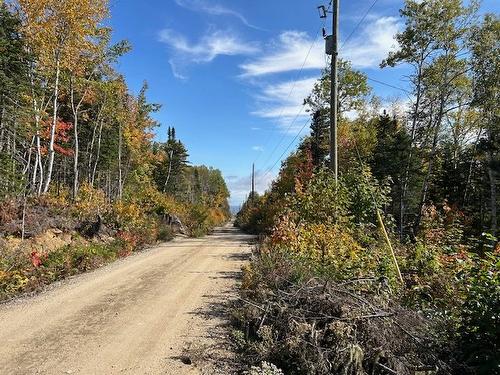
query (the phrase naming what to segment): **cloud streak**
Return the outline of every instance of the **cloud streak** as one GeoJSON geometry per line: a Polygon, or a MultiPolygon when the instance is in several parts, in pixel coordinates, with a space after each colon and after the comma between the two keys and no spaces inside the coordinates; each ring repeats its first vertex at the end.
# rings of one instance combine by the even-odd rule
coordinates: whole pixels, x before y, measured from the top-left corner
{"type": "Polygon", "coordinates": [[[189,60],[196,63],[205,63],[213,61],[217,56],[222,55],[232,56],[237,55],[249,55],[257,52],[258,48],[255,44],[243,42],[232,33],[226,31],[218,30],[206,33],[197,43],[189,42],[186,37],[170,29],[165,29],[160,32],[160,41],[166,44],[175,52],[189,60]]]}
{"type": "Polygon", "coordinates": [[[258,30],[262,30],[262,29],[252,24],[240,13],[231,9],[225,7],[219,4],[208,4],[207,2],[199,0],[175,0],[176,4],[182,7],[193,11],[202,12],[212,15],[219,16],[228,16],[236,18],[246,26],[258,30]]]}
{"type": "Polygon", "coordinates": [[[399,20],[395,17],[380,17],[367,24],[357,36],[346,44],[340,51],[340,56],[345,59],[350,60],[355,68],[371,68],[378,67],[380,63],[397,44],[394,38],[400,27],[399,20]]]}
{"type": "MultiPolygon", "coordinates": [[[[305,32],[295,31],[284,31],[277,39],[270,42],[264,53],[252,60],[240,65],[243,78],[257,77],[301,70],[321,69],[326,66],[324,44],[321,38],[314,39],[305,32]],[[310,49],[309,56],[305,62],[305,58],[310,49]]],[[[340,57],[351,61],[355,68],[376,68],[381,61],[396,44],[394,36],[400,28],[399,21],[396,17],[378,17],[366,23],[357,36],[351,39],[340,51],[340,57]]]]}
{"type": "Polygon", "coordinates": [[[265,85],[257,97],[258,109],[252,112],[253,115],[263,118],[275,120],[282,131],[295,133],[302,127],[304,120],[310,116],[304,109],[300,110],[304,100],[310,93],[317,80],[317,76],[313,76],[296,81],[288,81],[265,85]]]}
{"type": "MultiPolygon", "coordinates": [[[[305,32],[295,31],[285,31],[276,39],[268,43],[262,52],[241,65],[241,77],[259,88],[259,94],[255,95],[256,101],[256,109],[251,113],[259,117],[274,120],[281,131],[297,132],[308,115],[305,111],[299,113],[303,101],[310,93],[319,75],[319,71],[326,66],[324,44],[321,38],[314,39],[305,32]],[[303,70],[306,78],[299,78],[295,81],[275,81],[280,74],[296,72],[303,70]]],[[[372,17],[345,45],[341,44],[340,57],[351,61],[354,68],[361,69],[378,68],[381,61],[396,44],[394,36],[400,28],[399,20],[394,17],[372,17]]]]}
{"type": "MultiPolygon", "coordinates": [[[[311,47],[313,41],[305,32],[293,31],[287,31],[280,34],[277,40],[272,41],[267,48],[267,52],[254,60],[240,65],[243,72],[241,77],[255,77],[297,70],[301,69],[307,53],[311,47]]],[[[325,66],[325,59],[322,44],[317,42],[311,50],[309,57],[304,65],[304,69],[319,69],[325,66]]]]}
{"type": "Polygon", "coordinates": [[[185,66],[190,63],[198,64],[209,63],[219,56],[251,55],[259,51],[257,44],[243,41],[232,32],[220,30],[211,30],[203,35],[199,41],[195,42],[190,41],[183,35],[171,29],[163,29],[159,35],[159,40],[170,48],[172,57],[168,60],[173,74],[176,78],[184,80],[188,78],[182,72],[180,66],[185,66]]]}

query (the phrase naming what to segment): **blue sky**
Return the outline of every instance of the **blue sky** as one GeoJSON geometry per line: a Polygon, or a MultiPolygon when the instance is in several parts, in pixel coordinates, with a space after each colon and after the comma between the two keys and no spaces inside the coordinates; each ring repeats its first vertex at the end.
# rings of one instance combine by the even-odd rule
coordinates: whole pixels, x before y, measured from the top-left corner
{"type": "MultiPolygon", "coordinates": [[[[256,161],[258,191],[263,191],[276,174],[280,164],[278,160],[308,118],[306,113],[300,111],[302,102],[325,65],[324,43],[321,37],[314,39],[324,22],[319,17],[316,8],[322,1],[301,0],[111,0],[111,21],[115,40],[128,39],[133,46],[133,50],[119,61],[118,70],[124,74],[132,90],[137,93],[145,79],[149,85],[149,100],[164,106],[154,117],[163,125],[157,131],[158,140],[165,140],[168,126],[174,126],[180,139],[187,145],[192,164],[204,164],[220,169],[224,175],[232,194],[231,203],[238,206],[249,191],[251,164],[256,161]],[[265,174],[276,163],[274,169],[265,174]]],[[[404,68],[380,70],[378,65],[394,45],[393,34],[402,26],[398,11],[403,2],[399,0],[379,0],[364,21],[340,51],[341,57],[351,60],[355,68],[362,70],[372,79],[383,81],[398,87],[406,87],[404,68]]],[[[341,1],[341,43],[349,35],[374,0],[353,1],[341,1]]],[[[397,98],[406,99],[404,92],[370,81],[375,93],[386,100],[397,98]]],[[[482,9],[490,11],[500,10],[495,0],[484,0],[482,9]]]]}

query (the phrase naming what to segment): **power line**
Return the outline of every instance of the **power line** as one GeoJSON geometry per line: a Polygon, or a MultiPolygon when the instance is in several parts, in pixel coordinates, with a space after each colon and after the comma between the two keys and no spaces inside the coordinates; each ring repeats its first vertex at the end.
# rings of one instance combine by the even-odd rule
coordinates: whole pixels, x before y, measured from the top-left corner
{"type": "MultiPolygon", "coordinates": [[[[262,177],[263,178],[270,173],[285,154],[297,139],[304,129],[310,122],[310,118],[302,127],[285,149],[278,159],[274,162],[272,166],[266,170],[262,177]]],[[[363,16],[339,48],[342,49],[346,45],[374,7],[377,4],[378,0],[374,0],[363,16]]],[[[285,136],[290,130],[302,112],[305,107],[304,103],[298,113],[290,124],[287,130],[279,142],[275,147],[264,165],[270,160],[272,156],[283,141],[285,136]]],[[[406,93],[407,94],[411,94],[410,92],[402,88],[367,76],[367,79],[377,83],[406,93]]],[[[317,41],[319,33],[318,32],[308,52],[299,74],[300,75],[310,54],[313,47],[317,41]]],[[[288,97],[289,98],[296,84],[296,80],[288,97]]],[[[327,11],[329,11],[332,5],[331,0],[327,11]]],[[[284,110],[283,110],[279,118],[281,118],[284,110]]]]}
{"type": "MultiPolygon", "coordinates": [[[[289,132],[304,109],[307,103],[303,103],[299,111],[284,133],[279,142],[274,148],[270,155],[264,164],[266,165],[280,145],[281,145],[287,133],[289,132]]],[[[266,170],[262,176],[262,178],[269,174],[299,136],[307,125],[311,122],[310,118],[301,128],[296,135],[288,145],[278,159],[274,163],[271,167],[266,170]]],[[[316,43],[321,32],[326,25],[326,18],[323,22],[323,27],[318,31],[314,40],[310,47],[307,55],[303,65],[300,72],[302,71],[309,56],[311,52],[313,47],[316,43]]],[[[325,14],[329,12],[333,4],[333,1],[330,1],[328,7],[325,11],[325,14]]],[[[328,62],[325,56],[325,66],[328,62]]],[[[295,88],[296,80],[293,87],[295,88]]],[[[289,96],[292,94],[290,92],[289,96]]]]}
{"type": "MultiPolygon", "coordinates": [[[[297,83],[303,71],[311,53],[314,46],[316,44],[321,31],[322,29],[318,30],[314,39],[310,46],[305,58],[298,73],[297,74],[290,91],[285,101],[287,101],[291,96],[297,85],[297,83]]],[[[278,117],[275,121],[278,121],[282,119],[285,111],[285,107],[283,107],[278,117]]],[[[270,158],[282,142],[284,138],[282,138],[279,143],[272,152],[270,158]]],[[[254,163],[261,157],[261,153],[255,158],[254,163]]],[[[269,138],[265,145],[266,147],[269,143],[269,138]]],[[[287,131],[294,125],[292,123],[287,131]]]]}
{"type": "MultiPolygon", "coordinates": [[[[303,71],[311,53],[314,46],[317,42],[318,38],[326,24],[326,20],[324,20],[323,25],[316,33],[315,37],[309,48],[305,58],[298,73],[297,74],[290,91],[286,99],[287,101],[295,89],[298,81],[303,71]]],[[[294,124],[296,120],[305,107],[305,104],[303,104],[298,114],[289,126],[287,130],[284,134],[288,133],[294,124]]],[[[269,161],[274,153],[284,140],[284,135],[275,147],[266,161],[264,165],[269,161]]],[[[285,108],[283,107],[278,117],[275,121],[278,121],[282,119],[284,114],[285,108]]],[[[261,154],[260,152],[254,160],[254,163],[260,158],[261,154]]],[[[331,0],[326,12],[330,11],[332,4],[331,0]]],[[[265,148],[269,143],[269,137],[264,147],[265,148]]]]}
{"type": "Polygon", "coordinates": [[[354,34],[355,32],[363,22],[371,11],[378,1],[379,0],[375,0],[364,14],[360,21],[359,21],[351,32],[348,36],[344,41],[340,47],[341,50],[350,39],[354,34]]]}
{"type": "Polygon", "coordinates": [[[282,143],[285,138],[285,136],[289,133],[293,126],[304,110],[306,104],[303,104],[300,108],[300,109],[291,122],[286,130],[283,134],[280,140],[274,148],[272,152],[271,152],[269,156],[263,164],[264,166],[269,162],[276,151],[282,143]]]}
{"type": "MultiPolygon", "coordinates": [[[[299,136],[307,125],[311,122],[310,118],[302,127],[280,156],[269,169],[268,167],[262,176],[262,179],[269,174],[289,149],[299,136]]],[[[400,87],[395,86],[379,80],[367,77],[368,80],[390,87],[404,92],[408,94],[412,94],[410,92],[400,87]]],[[[301,109],[292,122],[288,128],[287,132],[289,131],[300,115],[305,106],[303,105],[301,109]]],[[[269,157],[264,165],[271,159],[269,157]]],[[[281,141],[273,152],[273,153],[281,143],[281,141]]]]}
{"type": "MultiPolygon", "coordinates": [[[[377,4],[378,0],[374,0],[370,7],[367,10],[348,36],[343,42],[340,48],[341,49],[345,46],[363,22],[374,7],[377,4]]],[[[385,86],[393,88],[404,92],[408,94],[412,94],[411,93],[404,89],[384,82],[382,81],[367,77],[367,79],[385,86]]]]}
{"type": "Polygon", "coordinates": [[[309,118],[304,124],[299,131],[288,145],[280,156],[271,167],[267,169],[263,176],[264,177],[272,171],[276,165],[281,159],[293,144],[297,139],[304,129],[311,121],[309,118]]]}
{"type": "Polygon", "coordinates": [[[382,85],[396,89],[411,95],[411,94],[412,93],[407,90],[397,86],[392,85],[382,81],[369,77],[366,78],[369,80],[375,82],[382,85]]]}

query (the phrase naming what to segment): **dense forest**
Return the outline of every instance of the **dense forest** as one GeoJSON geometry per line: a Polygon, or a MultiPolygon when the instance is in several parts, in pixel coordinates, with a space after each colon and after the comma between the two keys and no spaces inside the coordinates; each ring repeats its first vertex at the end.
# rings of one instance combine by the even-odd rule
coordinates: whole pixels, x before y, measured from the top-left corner
{"type": "Polygon", "coordinates": [[[107,0],[60,1],[56,0],[21,0],[0,4],[0,299],[36,289],[42,284],[100,265],[146,245],[171,238],[176,230],[192,236],[202,235],[229,219],[228,191],[220,171],[203,166],[190,166],[188,151],[177,135],[174,127],[169,127],[166,142],[156,142],[155,132],[159,125],[152,116],[161,106],[148,102],[146,82],[137,96],[130,92],[125,80],[114,67],[119,58],[132,48],[126,40],[112,44],[112,30],[106,25],[109,9],[107,0]]]}
{"type": "Polygon", "coordinates": [[[500,331],[500,247],[498,243],[498,184],[500,172],[500,20],[496,14],[479,15],[477,2],[466,4],[459,0],[406,1],[400,13],[405,25],[396,36],[399,46],[380,63],[383,70],[402,65],[409,69],[407,105],[388,105],[372,94],[367,75],[353,68],[348,60],[339,64],[339,184],[328,169],[330,71],[325,72],[306,101],[311,111],[311,132],[282,164],[278,177],[264,195],[250,195],[237,217],[237,225],[250,232],[266,235],[245,274],[242,296],[246,303],[239,313],[241,349],[250,363],[266,362],[257,373],[292,374],[334,374],[498,373],[500,353],[498,342],[500,331]],[[346,116],[355,109],[357,117],[346,116]]]}

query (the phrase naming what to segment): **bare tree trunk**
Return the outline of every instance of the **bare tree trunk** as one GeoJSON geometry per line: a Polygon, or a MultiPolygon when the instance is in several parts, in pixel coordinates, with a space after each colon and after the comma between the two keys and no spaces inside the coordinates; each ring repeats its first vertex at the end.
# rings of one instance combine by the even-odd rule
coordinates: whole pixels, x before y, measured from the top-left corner
{"type": "Polygon", "coordinates": [[[37,128],[36,135],[36,142],[37,152],[35,164],[35,171],[33,175],[33,185],[35,188],[36,184],[37,175],[36,171],[38,170],[40,175],[38,185],[37,191],[37,195],[40,195],[42,190],[42,185],[44,177],[43,172],[42,160],[41,149],[41,142],[39,128],[37,128]]]}
{"type": "Polygon", "coordinates": [[[407,163],[406,166],[402,183],[401,195],[400,204],[400,241],[404,240],[403,239],[404,233],[404,219],[406,208],[405,204],[408,187],[410,169],[413,156],[413,149],[415,140],[417,123],[420,110],[420,106],[422,94],[422,62],[418,66],[417,74],[416,95],[416,99],[413,116],[412,116],[411,139],[407,163]]]}
{"type": "Polygon", "coordinates": [[[101,143],[102,136],[103,122],[104,122],[101,118],[100,122],[98,140],[96,155],[96,159],[93,168],[91,180],[91,186],[94,187],[95,177],[98,164],[100,159],[101,143]]]}
{"type": "MultiPolygon", "coordinates": [[[[43,173],[41,149],[40,128],[40,111],[35,94],[35,86],[33,76],[30,69],[29,74],[30,78],[32,97],[32,104],[34,116],[35,126],[35,134],[34,138],[36,145],[36,157],[32,177],[32,188],[36,190],[38,195],[40,196],[43,182],[43,173]],[[40,177],[37,188],[37,180],[38,174],[40,174],[40,177]]],[[[40,109],[42,105],[40,102],[40,109]]]]}
{"type": "Polygon", "coordinates": [[[475,156],[476,149],[480,139],[482,133],[482,129],[480,128],[476,139],[473,146],[471,160],[470,158],[470,163],[468,172],[465,186],[464,191],[463,200],[462,204],[464,205],[467,203],[469,187],[472,177],[474,162],[476,155],[475,156]]]}
{"type": "Polygon", "coordinates": [[[121,200],[122,198],[122,127],[120,123],[119,126],[119,138],[118,159],[118,170],[119,174],[118,187],[118,199],[121,200]]]}
{"type": "MultiPolygon", "coordinates": [[[[87,85],[79,101],[75,105],[75,95],[74,78],[75,77],[71,76],[70,83],[71,88],[70,91],[71,106],[73,114],[74,122],[73,126],[74,128],[74,156],[73,171],[74,175],[73,186],[73,197],[75,200],[78,193],[79,181],[79,170],[78,166],[79,160],[79,136],[78,129],[79,115],[79,111],[87,94],[89,90],[89,85],[87,85]]],[[[93,73],[89,76],[92,77],[93,73]]]]}
{"type": "Polygon", "coordinates": [[[173,151],[172,149],[169,154],[169,165],[168,172],[164,186],[163,191],[164,192],[166,192],[167,186],[170,178],[172,165],[173,151]]]}
{"type": "MultiPolygon", "coordinates": [[[[498,220],[497,219],[497,208],[496,201],[497,197],[496,192],[496,174],[491,164],[488,169],[488,174],[490,182],[490,203],[491,225],[491,231],[493,236],[496,236],[498,220]]],[[[490,159],[491,161],[491,154],[490,159]]]]}
{"type": "Polygon", "coordinates": [[[27,180],[29,180],[30,171],[32,154],[32,150],[34,145],[35,139],[35,138],[33,135],[31,143],[28,149],[28,154],[27,161],[22,173],[24,177],[25,176],[27,175],[27,180]]]}
{"type": "Polygon", "coordinates": [[[4,129],[5,108],[4,98],[2,95],[1,107],[0,116],[0,151],[4,150],[3,149],[4,129]]]}
{"type": "Polygon", "coordinates": [[[86,150],[87,160],[86,159],[87,165],[87,171],[86,169],[87,175],[86,179],[89,184],[91,183],[92,168],[93,152],[96,134],[98,125],[97,122],[94,125],[92,133],[91,142],[87,144],[86,150]]]}
{"type": "MultiPolygon", "coordinates": [[[[44,177],[42,162],[41,143],[40,126],[42,109],[44,105],[45,100],[43,95],[39,104],[36,96],[34,74],[34,67],[32,63],[28,63],[28,74],[30,81],[32,100],[32,106],[34,118],[35,132],[36,153],[36,157],[32,177],[32,189],[36,191],[38,196],[41,194],[44,177]]],[[[48,99],[47,104],[48,106],[49,100],[48,99]]]]}
{"type": "MultiPolygon", "coordinates": [[[[87,180],[93,187],[94,181],[95,170],[96,166],[92,167],[93,156],[94,148],[96,137],[97,129],[100,128],[99,135],[99,142],[100,142],[100,138],[102,131],[102,124],[101,117],[105,104],[104,102],[100,108],[97,116],[93,130],[92,135],[90,146],[88,149],[88,168],[87,166],[88,172],[87,180]]],[[[98,155],[96,155],[96,160],[98,159],[98,155]]],[[[98,154],[100,150],[97,150],[98,154]]]]}
{"type": "Polygon", "coordinates": [[[439,135],[441,129],[447,103],[450,93],[450,83],[464,73],[454,74],[450,77],[448,68],[450,62],[456,55],[450,54],[450,50],[446,50],[443,56],[447,59],[447,64],[443,67],[440,86],[438,86],[439,90],[439,108],[437,116],[434,123],[434,132],[431,152],[429,162],[428,170],[423,183],[420,202],[417,213],[417,216],[413,226],[414,236],[418,233],[422,216],[423,207],[426,201],[435,161],[437,154],[437,150],[439,135]]]}
{"type": "Polygon", "coordinates": [[[81,102],[75,105],[74,94],[75,96],[73,77],[70,80],[70,87],[71,85],[70,93],[71,105],[73,116],[74,124],[73,122],[74,136],[74,147],[73,170],[73,192],[72,190],[73,199],[76,199],[78,192],[79,171],[78,167],[79,149],[78,126],[78,113],[81,102]]]}
{"type": "Polygon", "coordinates": [[[49,189],[52,177],[53,167],[55,155],[54,147],[56,130],[58,110],[59,78],[60,80],[60,62],[59,57],[57,57],[56,66],[56,74],[54,90],[53,107],[53,118],[51,126],[49,146],[48,149],[49,157],[47,170],[45,182],[43,189],[43,193],[47,193],[49,189]]]}
{"type": "Polygon", "coordinates": [[[434,162],[437,155],[437,148],[439,136],[439,132],[440,132],[445,103],[444,94],[442,94],[440,100],[440,104],[439,111],[437,117],[435,121],[434,130],[433,141],[428,165],[428,169],[423,183],[421,192],[421,196],[416,218],[414,223],[413,230],[414,236],[418,233],[422,216],[422,211],[426,201],[434,166],[434,162]]]}

